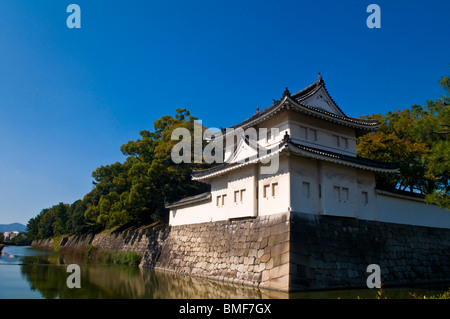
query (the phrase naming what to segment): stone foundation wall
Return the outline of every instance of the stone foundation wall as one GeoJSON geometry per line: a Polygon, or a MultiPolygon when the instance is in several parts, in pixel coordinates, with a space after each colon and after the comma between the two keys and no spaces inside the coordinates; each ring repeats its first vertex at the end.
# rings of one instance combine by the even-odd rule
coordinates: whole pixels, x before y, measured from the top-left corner
{"type": "Polygon", "coordinates": [[[386,286],[407,285],[441,282],[450,282],[450,229],[423,227],[329,216],[291,213],[290,290],[349,288],[366,287],[366,279],[371,274],[366,272],[368,264],[376,264],[380,266],[382,284],[386,286]]]}
{"type": "Polygon", "coordinates": [[[161,254],[156,263],[156,268],[179,273],[195,276],[205,277],[217,280],[280,290],[287,290],[289,285],[289,215],[286,213],[260,217],[178,226],[172,226],[169,235],[162,247],[161,254]]]}
{"type": "MultiPolygon", "coordinates": [[[[166,226],[70,237],[63,243],[66,248],[81,249],[89,245],[113,251],[135,251],[143,255],[140,267],[150,267],[175,273],[208,278],[231,283],[287,291],[366,287],[366,280],[369,275],[366,271],[368,264],[378,264],[381,270],[381,280],[384,286],[407,285],[441,282],[450,282],[450,229],[404,225],[332,216],[316,215],[292,212],[258,217],[170,227],[166,226]]],[[[33,243],[36,248],[55,247],[52,239],[33,243]]]]}
{"type": "Polygon", "coordinates": [[[80,251],[84,251],[87,246],[93,246],[110,251],[135,251],[143,256],[140,267],[153,267],[155,263],[155,258],[159,255],[162,245],[166,239],[169,232],[169,227],[164,225],[156,225],[158,226],[143,228],[132,228],[122,231],[116,231],[109,233],[88,234],[66,237],[62,239],[60,243],[55,243],[53,239],[41,240],[33,241],[32,246],[39,249],[51,250],[60,245],[60,249],[72,252],[80,251]]]}

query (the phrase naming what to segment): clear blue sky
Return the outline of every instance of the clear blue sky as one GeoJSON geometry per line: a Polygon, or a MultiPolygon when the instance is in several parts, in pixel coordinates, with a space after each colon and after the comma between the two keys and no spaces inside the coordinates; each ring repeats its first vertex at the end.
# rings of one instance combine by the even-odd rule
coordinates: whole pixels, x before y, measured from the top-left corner
{"type": "Polygon", "coordinates": [[[439,78],[449,73],[450,57],[450,0],[411,1],[401,0],[389,1],[365,0],[345,1],[226,0],[154,1],[39,0],[0,0],[0,223],[20,222],[25,224],[43,209],[59,202],[73,203],[92,189],[92,171],[100,166],[124,160],[119,147],[130,140],[136,140],[143,129],[152,130],[154,121],[165,114],[173,115],[176,108],[186,107],[208,127],[226,127],[237,123],[254,114],[257,104],[261,109],[269,106],[274,98],[279,99],[287,85],[292,93],[316,81],[318,71],[322,75],[332,96],[347,115],[354,117],[406,108],[441,96],[444,92],[438,85],[439,78]],[[81,7],[81,29],[68,29],[66,8],[73,2],[81,7]],[[381,7],[381,29],[368,29],[366,8],[373,2],[381,7]]]}

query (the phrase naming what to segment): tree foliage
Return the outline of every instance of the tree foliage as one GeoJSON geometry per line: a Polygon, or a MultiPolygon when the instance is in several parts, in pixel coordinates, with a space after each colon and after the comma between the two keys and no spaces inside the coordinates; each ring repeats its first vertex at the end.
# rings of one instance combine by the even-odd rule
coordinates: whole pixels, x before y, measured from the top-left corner
{"type": "Polygon", "coordinates": [[[168,212],[164,204],[178,200],[184,197],[194,195],[207,190],[208,186],[191,180],[191,170],[200,168],[203,164],[180,163],[176,165],[171,158],[171,149],[178,141],[170,139],[172,132],[175,128],[182,127],[188,129],[193,134],[195,118],[185,109],[177,109],[175,116],[163,116],[154,123],[154,132],[144,130],[140,132],[141,138],[123,145],[120,150],[128,158],[122,163],[116,163],[99,167],[92,174],[93,180],[93,189],[81,199],[70,205],[61,203],[50,208],[42,210],[38,216],[30,220],[28,224],[29,234],[33,238],[47,238],[57,235],[71,233],[81,233],[91,231],[98,231],[128,224],[136,225],[168,220],[168,212]]]}
{"type": "Polygon", "coordinates": [[[450,79],[446,75],[440,82],[441,87],[446,90],[446,94],[435,101],[428,100],[426,106],[414,105],[408,109],[389,112],[385,115],[378,114],[364,117],[368,119],[375,119],[381,122],[379,128],[375,133],[369,133],[358,138],[357,150],[360,156],[383,161],[398,161],[400,166],[400,174],[377,174],[377,186],[397,189],[424,194],[427,202],[437,204],[443,207],[450,207],[449,193],[450,189],[450,114],[449,101],[450,79]]]}

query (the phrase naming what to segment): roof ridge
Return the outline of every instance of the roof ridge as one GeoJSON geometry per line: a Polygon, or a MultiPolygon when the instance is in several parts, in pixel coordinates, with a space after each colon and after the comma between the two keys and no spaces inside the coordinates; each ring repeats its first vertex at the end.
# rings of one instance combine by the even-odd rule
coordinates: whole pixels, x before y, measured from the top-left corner
{"type": "Polygon", "coordinates": [[[304,99],[310,96],[316,92],[323,84],[324,86],[324,82],[319,72],[319,76],[317,81],[304,88],[297,92],[291,95],[293,98],[297,98],[296,96],[306,93],[308,95],[301,99],[304,99]]]}

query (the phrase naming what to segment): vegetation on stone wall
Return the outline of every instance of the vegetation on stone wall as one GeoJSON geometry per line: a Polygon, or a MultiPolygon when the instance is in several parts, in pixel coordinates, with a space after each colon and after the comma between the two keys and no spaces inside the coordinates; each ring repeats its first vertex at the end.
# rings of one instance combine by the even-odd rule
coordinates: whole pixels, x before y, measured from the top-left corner
{"type": "Polygon", "coordinates": [[[85,256],[87,260],[87,262],[92,263],[111,264],[132,265],[136,266],[140,263],[142,256],[136,252],[132,251],[111,251],[105,250],[93,245],[86,246],[86,252],[85,256]]]}
{"type": "Polygon", "coordinates": [[[450,287],[449,290],[444,292],[443,293],[429,296],[421,295],[411,294],[411,296],[415,299],[450,299],[450,287]]]}

